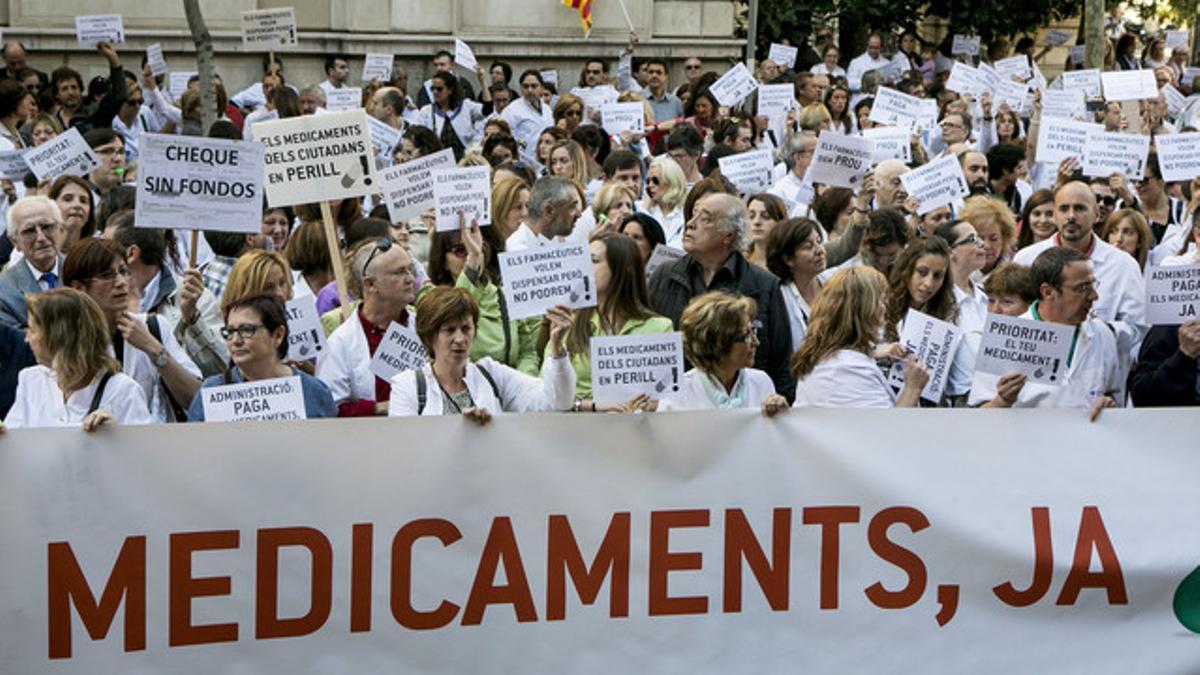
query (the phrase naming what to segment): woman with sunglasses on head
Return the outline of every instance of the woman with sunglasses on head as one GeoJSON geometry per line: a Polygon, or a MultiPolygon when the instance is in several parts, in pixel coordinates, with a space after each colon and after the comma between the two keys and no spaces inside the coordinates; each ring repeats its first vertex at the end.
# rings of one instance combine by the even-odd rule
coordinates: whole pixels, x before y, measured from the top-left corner
{"type": "MultiPolygon", "coordinates": [[[[288,350],[288,327],[284,303],[272,294],[260,293],[239,298],[224,306],[225,325],[220,330],[229,347],[231,366],[222,374],[209,377],[201,384],[201,389],[240,383],[295,376],[300,377],[303,398],[307,418],[337,417],[337,409],[326,383],[285,363],[288,350]]],[[[192,422],[204,422],[203,391],[197,393],[188,410],[188,420],[192,422]]]]}

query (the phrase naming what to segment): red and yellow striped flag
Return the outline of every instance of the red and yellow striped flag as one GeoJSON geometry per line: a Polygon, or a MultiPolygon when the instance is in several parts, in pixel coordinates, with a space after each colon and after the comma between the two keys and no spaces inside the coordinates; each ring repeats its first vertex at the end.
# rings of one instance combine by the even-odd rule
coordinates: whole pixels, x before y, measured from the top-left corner
{"type": "Polygon", "coordinates": [[[592,0],[562,0],[563,5],[574,9],[578,9],[579,13],[579,19],[586,36],[590,34],[592,23],[592,0]]]}

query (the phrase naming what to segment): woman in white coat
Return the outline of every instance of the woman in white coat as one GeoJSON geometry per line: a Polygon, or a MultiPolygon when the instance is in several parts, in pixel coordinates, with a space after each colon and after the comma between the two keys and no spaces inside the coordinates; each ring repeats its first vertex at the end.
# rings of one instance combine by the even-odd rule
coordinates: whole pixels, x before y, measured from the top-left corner
{"type": "Polygon", "coordinates": [[[469,359],[480,309],[469,292],[462,288],[438,287],[427,292],[416,305],[416,332],[430,356],[430,362],[419,370],[404,371],[392,378],[388,416],[425,416],[461,414],[481,424],[486,424],[492,415],[502,412],[567,411],[573,407],[576,377],[565,346],[565,339],[571,327],[572,312],[566,307],[553,307],[545,313],[550,322],[549,354],[543,363],[540,380],[486,357],[474,363],[469,359]]]}
{"type": "Polygon", "coordinates": [[[433,75],[430,85],[433,101],[419,110],[417,124],[433,130],[443,148],[449,148],[453,150],[456,160],[461,160],[466,148],[481,142],[483,126],[485,118],[482,105],[472,100],[464,99],[456,77],[449,72],[438,72],[433,75]]]}

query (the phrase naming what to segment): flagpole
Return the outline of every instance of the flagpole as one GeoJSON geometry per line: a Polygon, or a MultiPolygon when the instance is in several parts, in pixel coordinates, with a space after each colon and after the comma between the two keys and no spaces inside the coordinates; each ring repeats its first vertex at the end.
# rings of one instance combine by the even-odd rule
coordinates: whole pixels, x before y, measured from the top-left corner
{"type": "Polygon", "coordinates": [[[634,24],[632,22],[624,1],[625,0],[618,0],[619,5],[621,9],[628,26],[630,32],[635,32],[634,24]]]}
{"type": "Polygon", "coordinates": [[[748,68],[753,72],[756,49],[758,14],[758,0],[749,0],[749,8],[747,38],[745,61],[748,68]]]}

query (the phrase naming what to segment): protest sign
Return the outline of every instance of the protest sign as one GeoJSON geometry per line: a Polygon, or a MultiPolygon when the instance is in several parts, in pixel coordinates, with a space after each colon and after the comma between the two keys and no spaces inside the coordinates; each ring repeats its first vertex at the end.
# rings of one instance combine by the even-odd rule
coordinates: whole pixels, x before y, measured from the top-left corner
{"type": "Polygon", "coordinates": [[[918,214],[923,215],[933,210],[968,196],[969,189],[957,157],[948,155],[901,175],[901,181],[908,194],[918,200],[918,214]]]}
{"type": "Polygon", "coordinates": [[[1072,65],[1080,65],[1084,63],[1085,57],[1085,45],[1070,46],[1069,53],[1069,58],[1072,65]]]}
{"type": "Polygon", "coordinates": [[[323,354],[326,349],[326,340],[316,303],[316,297],[312,295],[306,295],[290,299],[285,305],[288,329],[288,360],[305,361],[323,354]]]}
{"type": "MultiPolygon", "coordinates": [[[[617,102],[619,95],[615,88],[609,85],[591,87],[574,87],[571,92],[583,100],[586,108],[588,112],[601,110],[603,106],[617,102]]],[[[591,123],[590,114],[585,115],[584,124],[591,123]]]]}
{"type": "Polygon", "coordinates": [[[195,229],[198,215],[203,214],[203,229],[254,234],[261,232],[262,188],[265,149],[262,143],[200,137],[142,133],[140,143],[135,220],[136,226],[167,229],[195,229]]]}
{"type": "Polygon", "coordinates": [[[880,81],[887,83],[896,83],[901,79],[909,66],[908,57],[898,53],[890,62],[878,70],[880,81]]]}
{"type": "MultiPolygon", "coordinates": [[[[941,401],[958,346],[963,337],[963,331],[954,325],[911,308],[906,313],[899,338],[902,345],[922,363],[926,366],[930,378],[921,393],[921,398],[936,403],[941,401]]],[[[904,385],[903,364],[898,362],[891,367],[889,374],[889,383],[898,390],[904,385]]]]}
{"type": "Polygon", "coordinates": [[[611,136],[617,136],[625,131],[634,134],[640,134],[644,132],[645,110],[642,102],[615,103],[605,103],[600,109],[603,129],[611,136]]]}
{"type": "Polygon", "coordinates": [[[1083,91],[1078,89],[1065,90],[1047,90],[1042,97],[1042,119],[1048,119],[1052,118],[1068,120],[1083,120],[1086,116],[1086,104],[1083,91]]]}
{"type": "Polygon", "coordinates": [[[1167,105],[1169,115],[1176,115],[1184,108],[1187,103],[1186,97],[1180,91],[1167,82],[1160,90],[1167,105]]]}
{"type": "Polygon", "coordinates": [[[768,84],[759,86],[757,102],[757,115],[772,118],[780,115],[785,116],[789,110],[795,106],[794,88],[793,84],[768,84]]]}
{"type": "Polygon", "coordinates": [[[670,398],[679,392],[684,371],[684,358],[681,332],[661,334],[606,336],[594,336],[590,338],[590,358],[593,399],[597,404],[623,403],[640,394],[658,400],[670,398]]]}
{"type": "Polygon", "coordinates": [[[1181,84],[1183,85],[1192,87],[1194,91],[1197,89],[1197,80],[1200,79],[1200,67],[1189,67],[1185,69],[1181,78],[1181,84]]]}
{"type": "Polygon", "coordinates": [[[651,277],[658,268],[684,257],[687,253],[683,250],[671,247],[665,244],[657,244],[652,251],[651,255],[646,265],[646,274],[647,278],[651,277]]]}
{"type": "Polygon", "coordinates": [[[981,43],[981,37],[972,35],[967,35],[955,34],[953,37],[951,53],[954,56],[964,55],[969,56],[974,56],[978,55],[981,43]]]}
{"type": "Polygon", "coordinates": [[[757,88],[757,83],[744,64],[739,62],[711,85],[710,90],[720,105],[732,107],[737,105],[757,88]]]}
{"type": "Polygon", "coordinates": [[[1068,359],[1072,344],[1075,326],[988,313],[986,320],[981,343],[976,361],[976,372],[1000,375],[1015,373],[1025,374],[1029,382],[1059,386],[1066,372],[1068,359]]]}
{"type": "Polygon", "coordinates": [[[249,51],[262,50],[272,50],[284,47],[295,47],[297,43],[297,28],[294,7],[280,7],[279,8],[245,11],[241,13],[242,43],[244,49],[249,51]]]}
{"type": "Polygon", "coordinates": [[[474,73],[477,66],[477,60],[471,48],[467,43],[460,39],[455,39],[454,63],[474,73]]]}
{"type": "Polygon", "coordinates": [[[1080,91],[1086,99],[1100,99],[1102,92],[1102,81],[1100,71],[1096,69],[1082,69],[1084,70],[1066,71],[1061,75],[1062,91],[1080,91]]]}
{"type": "Polygon", "coordinates": [[[292,376],[210,387],[200,389],[205,420],[209,422],[231,422],[281,420],[302,420],[307,418],[300,376],[292,376]]]}
{"type": "Polygon", "coordinates": [[[849,188],[857,192],[865,174],[871,167],[875,144],[868,138],[845,135],[822,129],[811,161],[803,182],[849,188]]]}
{"type": "Polygon", "coordinates": [[[869,120],[878,124],[891,125],[905,128],[915,132],[921,128],[920,120],[925,116],[923,110],[922,99],[917,98],[887,87],[880,87],[877,91],[875,102],[870,111],[869,120]]]}
{"type": "Polygon", "coordinates": [[[773,167],[773,153],[768,149],[759,149],[721,157],[718,161],[721,175],[733,183],[743,195],[747,196],[766,191],[771,186],[771,174],[773,167]]]}
{"type": "Polygon", "coordinates": [[[160,43],[154,43],[149,46],[146,51],[147,64],[151,71],[151,74],[157,77],[163,76],[167,74],[169,70],[164,57],[162,47],[160,43]]]}
{"type": "Polygon", "coordinates": [[[394,55],[389,53],[367,53],[365,56],[361,80],[365,83],[377,79],[381,85],[387,85],[391,80],[394,63],[394,55]]]}
{"type": "Polygon", "coordinates": [[[1029,91],[1028,84],[1003,79],[996,83],[994,90],[993,111],[998,110],[1001,105],[1005,105],[1014,112],[1020,113],[1026,102],[1029,91]]]}
{"type": "Polygon", "coordinates": [[[327,102],[325,107],[328,112],[334,112],[357,109],[362,107],[362,89],[358,87],[342,87],[326,92],[327,102]]]}
{"type": "Polygon", "coordinates": [[[1200,175],[1200,131],[1175,134],[1164,134],[1156,136],[1155,141],[1158,161],[1164,181],[1168,182],[1189,181],[1200,175]]]}
{"type": "Polygon", "coordinates": [[[24,151],[23,156],[30,169],[35,175],[39,182],[52,180],[62,175],[85,176],[100,165],[100,160],[87,144],[75,126],[40,145],[24,151]]]}
{"type": "Polygon", "coordinates": [[[460,214],[464,214],[467,227],[474,219],[481,226],[491,225],[491,167],[486,165],[432,170],[434,206],[436,213],[436,231],[456,231],[460,229],[460,214]]]}
{"type": "Polygon", "coordinates": [[[392,222],[401,222],[419,216],[435,205],[433,171],[455,169],[454,152],[448,148],[443,150],[387,168],[380,175],[384,199],[392,222]]]}
{"type": "Polygon", "coordinates": [[[1115,173],[1123,175],[1132,180],[1141,180],[1150,149],[1150,137],[1146,135],[1117,132],[1106,132],[1101,129],[1092,129],[1088,135],[1082,159],[1082,170],[1085,176],[1106,178],[1115,173]]]}
{"type": "Polygon", "coordinates": [[[595,280],[589,247],[585,244],[566,244],[554,243],[540,248],[500,253],[498,257],[511,318],[515,320],[544,315],[546,310],[557,305],[565,305],[575,309],[597,306],[595,280]]]}
{"type": "Polygon", "coordinates": [[[950,75],[945,84],[946,89],[963,94],[971,94],[977,97],[989,91],[989,86],[986,78],[980,70],[969,65],[959,62],[954,62],[950,75]]]}
{"type": "Polygon", "coordinates": [[[1055,47],[1063,45],[1075,37],[1073,32],[1057,29],[1051,29],[1046,33],[1044,44],[1049,47],[1055,47]]]}
{"type": "Polygon", "coordinates": [[[876,127],[863,130],[862,135],[873,142],[872,165],[890,159],[898,159],[907,164],[911,161],[911,134],[909,130],[901,127],[876,127]]]}
{"type": "MultiPolygon", "coordinates": [[[[389,381],[401,371],[419,369],[428,362],[428,355],[419,337],[411,326],[404,326],[392,320],[369,364],[371,372],[385,381],[389,381]]],[[[414,323],[411,318],[409,324],[414,323]]]]}
{"type": "Polygon", "coordinates": [[[367,118],[372,145],[376,152],[390,158],[397,145],[402,141],[403,132],[368,114],[367,118]]]}
{"type": "Polygon", "coordinates": [[[1108,71],[1101,73],[1102,85],[1104,98],[1108,101],[1119,101],[1153,99],[1158,98],[1158,89],[1153,70],[1145,69],[1144,70],[1108,71]]]}
{"type": "Polygon", "coordinates": [[[1148,267],[1146,273],[1146,285],[1147,299],[1146,323],[1153,325],[1178,325],[1200,319],[1200,265],[1182,265],[1165,267],[1148,267]]]}
{"type": "Polygon", "coordinates": [[[554,69],[545,70],[539,71],[544,83],[552,85],[557,89],[558,83],[558,72],[554,69]]]}
{"type": "Polygon", "coordinates": [[[193,77],[198,77],[198,71],[183,71],[179,72],[171,72],[168,81],[168,90],[171,97],[172,101],[179,101],[187,90],[190,82],[193,77]]]}
{"type": "Polygon", "coordinates": [[[768,59],[781,66],[782,70],[794,69],[798,51],[797,46],[790,46],[777,43],[772,43],[769,48],[768,59]]]}
{"type": "Polygon", "coordinates": [[[271,206],[282,206],[371,195],[379,191],[366,112],[359,109],[312,116],[297,117],[254,124],[252,128],[254,139],[265,145],[265,190],[271,206]]]}
{"type": "Polygon", "coordinates": [[[1038,162],[1057,164],[1068,157],[1077,158],[1083,157],[1089,135],[1094,131],[1103,131],[1103,125],[1058,118],[1042,118],[1036,151],[1036,158],[1038,162]]]}
{"type": "Polygon", "coordinates": [[[14,149],[10,150],[0,151],[0,176],[14,182],[18,182],[22,181],[25,175],[30,171],[29,166],[24,157],[24,150],[14,149]]]}
{"type": "Polygon", "coordinates": [[[115,46],[124,42],[124,35],[123,20],[121,14],[104,14],[102,15],[87,15],[75,17],[75,23],[78,46],[82,48],[93,48],[103,41],[115,46]]]}
{"type": "MultiPolygon", "coordinates": [[[[1182,48],[1187,49],[1189,40],[1189,30],[1170,30],[1166,31],[1165,40],[1165,49],[1169,52],[1177,48],[1182,48]]],[[[1168,52],[1167,56],[1171,56],[1168,52]]]]}
{"type": "Polygon", "coordinates": [[[1014,77],[1021,82],[1026,82],[1033,77],[1029,59],[1025,54],[1018,54],[1018,55],[1002,59],[993,64],[995,71],[1002,79],[1011,81],[1014,77]]]}

